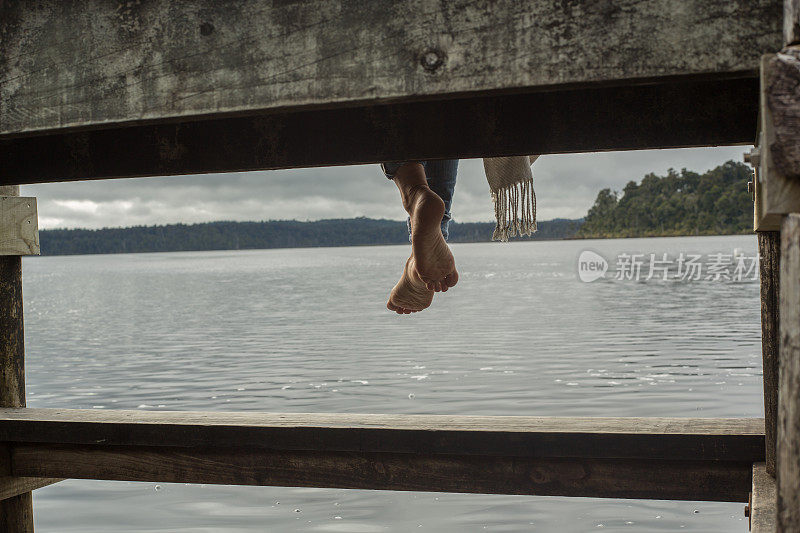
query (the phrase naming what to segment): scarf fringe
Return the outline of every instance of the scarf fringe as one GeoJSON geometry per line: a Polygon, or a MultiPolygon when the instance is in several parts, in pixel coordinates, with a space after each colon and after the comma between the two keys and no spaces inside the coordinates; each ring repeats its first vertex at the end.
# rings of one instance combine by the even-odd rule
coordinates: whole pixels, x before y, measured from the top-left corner
{"type": "Polygon", "coordinates": [[[531,178],[492,192],[492,199],[494,204],[496,224],[492,237],[493,241],[507,242],[510,237],[529,235],[537,231],[536,210],[536,199],[532,178],[531,178]]]}

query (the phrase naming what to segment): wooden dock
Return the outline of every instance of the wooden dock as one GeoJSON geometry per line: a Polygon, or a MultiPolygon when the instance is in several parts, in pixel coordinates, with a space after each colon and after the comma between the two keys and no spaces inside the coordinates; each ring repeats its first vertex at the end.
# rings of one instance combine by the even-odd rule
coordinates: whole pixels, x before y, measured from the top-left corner
{"type": "Polygon", "coordinates": [[[108,2],[97,0],[0,1],[0,235],[0,441],[4,450],[0,478],[0,531],[33,532],[32,490],[68,478],[574,496],[747,502],[753,531],[800,532],[800,89],[800,0],[624,0],[617,2],[406,0],[271,2],[265,0],[108,2]],[[19,184],[366,163],[397,160],[723,145],[757,145],[748,157],[753,166],[754,226],[760,237],[765,419],[667,419],[499,417],[111,411],[25,408],[21,255],[38,253],[35,199],[19,198],[19,184]]]}

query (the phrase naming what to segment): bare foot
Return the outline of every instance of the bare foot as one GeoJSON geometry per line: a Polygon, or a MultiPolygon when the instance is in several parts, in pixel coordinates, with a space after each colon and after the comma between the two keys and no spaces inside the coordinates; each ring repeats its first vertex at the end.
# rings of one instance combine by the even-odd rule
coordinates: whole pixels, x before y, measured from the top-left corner
{"type": "Polygon", "coordinates": [[[399,314],[407,314],[420,311],[430,306],[434,295],[434,291],[426,287],[426,283],[420,278],[417,272],[414,256],[413,255],[407,261],[401,278],[392,290],[386,308],[399,314]]]}
{"type": "Polygon", "coordinates": [[[457,283],[458,279],[454,258],[441,232],[441,223],[444,213],[444,203],[438,195],[426,186],[416,187],[409,193],[406,207],[411,219],[411,232],[412,254],[415,260],[417,273],[428,289],[437,292],[444,292],[457,283]]]}

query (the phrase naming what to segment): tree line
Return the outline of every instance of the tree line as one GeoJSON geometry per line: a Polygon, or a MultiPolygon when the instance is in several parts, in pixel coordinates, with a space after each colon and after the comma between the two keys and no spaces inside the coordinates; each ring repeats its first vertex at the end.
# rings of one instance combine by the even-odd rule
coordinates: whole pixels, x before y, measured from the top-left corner
{"type": "Polygon", "coordinates": [[[645,176],[639,184],[631,180],[620,193],[607,188],[600,191],[594,204],[590,209],[578,233],[578,237],[595,238],[642,237],[654,236],[739,234],[752,232],[753,220],[753,202],[745,184],[752,178],[752,170],[743,163],[729,161],[702,174],[684,169],[678,172],[670,168],[666,176],[658,176],[652,173],[645,176]]]}
{"type": "MultiPolygon", "coordinates": [[[[293,220],[252,222],[240,222],[226,221],[196,224],[178,224],[95,229],[64,229],[42,230],[40,234],[40,246],[43,255],[63,255],[213,250],[380,245],[409,243],[406,222],[365,218],[333,219],[306,222],[293,220]]],[[[494,223],[454,223],[450,225],[450,242],[479,242],[491,240],[494,223]]],[[[530,237],[538,240],[567,238],[576,234],[580,224],[579,220],[558,219],[539,223],[539,232],[530,237]]]]}

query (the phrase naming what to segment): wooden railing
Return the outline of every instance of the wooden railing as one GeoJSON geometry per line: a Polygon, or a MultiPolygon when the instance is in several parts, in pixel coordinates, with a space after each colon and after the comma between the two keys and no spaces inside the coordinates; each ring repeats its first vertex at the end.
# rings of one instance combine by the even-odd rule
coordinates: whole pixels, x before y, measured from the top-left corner
{"type": "MultiPolygon", "coordinates": [[[[800,385],[800,287],[800,217],[800,138],[800,95],[793,93],[795,69],[791,46],[800,44],[800,0],[685,0],[677,12],[673,0],[633,0],[618,10],[614,2],[419,0],[406,1],[238,2],[145,0],[120,7],[113,2],[43,0],[0,4],[0,196],[18,196],[17,184],[87,179],[217,172],[418,159],[753,143],[757,129],[761,131],[751,160],[760,176],[753,184],[761,252],[766,422],[761,419],[610,419],[86,411],[25,408],[20,253],[37,253],[15,222],[0,229],[0,458],[0,531],[16,533],[33,531],[30,491],[63,478],[111,479],[577,496],[748,501],[755,531],[800,531],[800,385]]],[[[18,213],[7,220],[28,220],[18,213]]]]}
{"type": "Polygon", "coordinates": [[[566,496],[732,501],[747,502],[752,463],[764,461],[763,419],[569,418],[236,413],[29,409],[0,409],[0,440],[10,444],[11,474],[27,477],[99,479],[252,485],[269,485],[566,496]]]}

